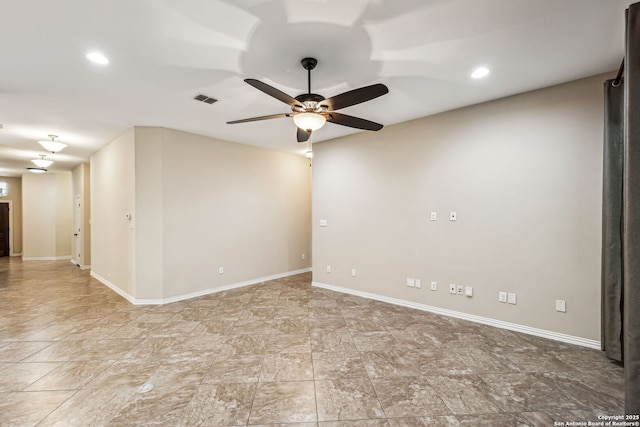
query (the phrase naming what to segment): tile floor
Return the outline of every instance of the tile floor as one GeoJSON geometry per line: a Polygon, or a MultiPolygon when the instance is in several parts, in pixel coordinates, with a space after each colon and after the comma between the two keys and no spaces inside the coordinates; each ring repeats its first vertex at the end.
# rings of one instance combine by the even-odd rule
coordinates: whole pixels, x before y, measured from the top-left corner
{"type": "Polygon", "coordinates": [[[623,414],[623,369],[605,359],[601,352],[311,287],[309,273],[162,306],[134,306],[66,261],[47,262],[0,258],[0,426],[129,426],[152,425],[175,426],[375,426],[553,426],[555,421],[596,421],[598,415],[623,414]],[[138,393],[139,387],[150,382],[156,387],[148,393],[138,393]]]}

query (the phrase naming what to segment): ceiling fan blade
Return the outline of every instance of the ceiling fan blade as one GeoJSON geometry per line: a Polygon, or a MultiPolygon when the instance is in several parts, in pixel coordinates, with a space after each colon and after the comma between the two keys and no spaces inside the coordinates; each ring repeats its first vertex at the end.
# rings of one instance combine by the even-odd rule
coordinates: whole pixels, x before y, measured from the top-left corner
{"type": "Polygon", "coordinates": [[[290,113],[281,113],[283,114],[279,114],[264,116],[256,117],[244,119],[232,121],[227,122],[227,124],[234,124],[250,122],[257,121],[272,119],[277,118],[290,117],[294,115],[290,113]]]}
{"type": "Polygon", "coordinates": [[[377,131],[383,128],[382,124],[377,123],[364,119],[335,112],[331,112],[327,114],[327,121],[332,123],[350,127],[360,129],[368,130],[373,131],[377,131]]]}
{"type": "Polygon", "coordinates": [[[309,139],[311,135],[311,131],[307,131],[299,128],[297,128],[297,140],[299,143],[304,142],[305,142],[309,139]]]}
{"type": "Polygon", "coordinates": [[[259,90],[291,106],[296,106],[303,107],[296,99],[281,91],[267,84],[255,79],[245,79],[244,81],[259,90]]]}
{"type": "Polygon", "coordinates": [[[352,90],[327,99],[321,102],[321,105],[325,105],[328,106],[329,110],[336,110],[344,108],[374,99],[389,92],[388,88],[383,84],[376,84],[352,90]]]}

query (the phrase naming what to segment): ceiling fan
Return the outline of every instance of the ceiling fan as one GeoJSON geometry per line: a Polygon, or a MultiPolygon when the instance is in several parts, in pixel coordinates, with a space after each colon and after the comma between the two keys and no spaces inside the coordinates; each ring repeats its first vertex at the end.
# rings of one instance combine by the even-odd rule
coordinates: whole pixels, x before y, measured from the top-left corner
{"type": "Polygon", "coordinates": [[[297,142],[306,142],[310,137],[312,132],[322,127],[327,122],[364,130],[377,131],[383,128],[381,124],[360,118],[336,112],[337,110],[368,101],[388,93],[388,88],[383,84],[376,84],[352,90],[327,99],[320,95],[311,93],[311,71],[317,66],[317,60],[313,58],[305,58],[301,60],[302,67],[308,71],[308,93],[299,95],[294,98],[275,88],[256,79],[245,79],[244,81],[259,90],[285,103],[291,107],[293,113],[285,113],[244,119],[227,122],[227,124],[233,124],[287,117],[292,117],[297,127],[297,142]]]}

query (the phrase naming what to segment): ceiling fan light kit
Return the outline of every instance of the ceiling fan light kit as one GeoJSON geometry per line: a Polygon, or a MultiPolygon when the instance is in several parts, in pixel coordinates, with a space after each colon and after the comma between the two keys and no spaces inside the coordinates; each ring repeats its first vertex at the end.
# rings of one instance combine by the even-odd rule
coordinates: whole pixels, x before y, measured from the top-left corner
{"type": "Polygon", "coordinates": [[[311,132],[319,129],[324,126],[326,121],[326,117],[321,114],[316,113],[312,112],[303,112],[293,116],[293,120],[297,127],[308,132],[311,132]]]}
{"type": "Polygon", "coordinates": [[[294,98],[279,90],[256,79],[245,79],[244,81],[259,90],[277,99],[291,107],[292,113],[288,113],[257,117],[227,122],[229,124],[243,123],[285,117],[292,117],[294,122],[298,129],[296,135],[298,142],[305,142],[309,140],[312,132],[319,129],[327,122],[363,130],[377,131],[383,128],[383,125],[364,119],[336,112],[334,111],[371,100],[388,93],[388,88],[380,83],[352,90],[327,99],[321,95],[311,93],[311,72],[316,66],[318,62],[315,58],[308,57],[301,60],[302,67],[308,71],[308,92],[297,96],[294,98]]]}

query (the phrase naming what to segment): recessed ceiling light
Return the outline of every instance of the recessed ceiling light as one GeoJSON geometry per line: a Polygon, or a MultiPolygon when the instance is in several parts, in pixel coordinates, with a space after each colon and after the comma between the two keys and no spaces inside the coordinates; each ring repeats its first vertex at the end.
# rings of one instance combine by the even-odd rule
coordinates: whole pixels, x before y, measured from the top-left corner
{"type": "Polygon", "coordinates": [[[107,57],[102,54],[98,52],[92,52],[86,55],[86,57],[91,61],[98,64],[105,65],[109,63],[109,61],[107,57]]]}
{"type": "Polygon", "coordinates": [[[475,79],[479,79],[487,76],[490,72],[489,68],[483,67],[478,67],[472,72],[471,77],[475,79]]]}

